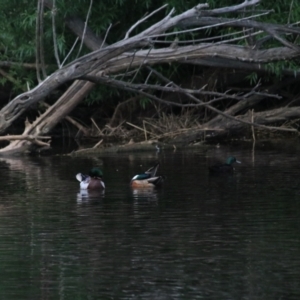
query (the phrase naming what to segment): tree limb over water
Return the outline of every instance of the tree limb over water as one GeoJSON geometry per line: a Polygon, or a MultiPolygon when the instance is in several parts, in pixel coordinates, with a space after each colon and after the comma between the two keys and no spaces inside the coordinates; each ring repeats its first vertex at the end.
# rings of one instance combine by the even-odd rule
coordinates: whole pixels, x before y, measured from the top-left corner
{"type": "MultiPolygon", "coordinates": [[[[46,135],[81,102],[97,83],[134,92],[146,96],[154,101],[170,106],[201,108],[209,109],[211,113],[210,118],[204,120],[198,128],[199,132],[208,127],[217,132],[228,132],[247,126],[256,126],[264,129],[296,132],[296,129],[282,127],[282,123],[300,116],[297,108],[271,108],[269,112],[254,112],[253,122],[247,118],[247,111],[267,98],[279,101],[282,97],[277,94],[277,83],[268,88],[257,86],[246,92],[241,91],[235,92],[229,88],[222,92],[211,90],[205,84],[196,89],[182,87],[167,79],[153,68],[158,65],[181,64],[208,66],[212,68],[234,68],[238,66],[246,72],[254,70],[266,73],[271,73],[266,66],[272,62],[292,60],[300,57],[300,49],[295,39],[300,33],[300,29],[296,27],[265,23],[254,20],[260,16],[271,13],[271,11],[251,12],[244,9],[259,4],[260,0],[247,0],[238,5],[208,10],[208,4],[200,4],[176,16],[174,8],[162,19],[139,33],[133,35],[145,21],[149,22],[152,16],[165,9],[165,5],[135,23],[127,30],[124,39],[110,45],[105,44],[105,39],[97,39],[89,28],[74,16],[66,19],[67,24],[74,27],[74,32],[92,52],[76,59],[65,66],[60,65],[58,69],[42,81],[34,88],[19,95],[2,108],[0,112],[0,133],[6,132],[13,123],[33,105],[43,100],[64,84],[73,82],[66,92],[34,122],[27,127],[19,141],[12,141],[10,145],[0,150],[1,154],[16,152],[31,145],[24,137],[46,135]],[[229,27],[234,29],[233,33],[212,35],[190,40],[189,37],[202,31],[229,27]],[[162,99],[162,93],[182,93],[188,101],[184,103],[162,99]],[[140,72],[149,72],[144,83],[133,83],[140,72]],[[240,13],[243,9],[244,15],[240,18],[218,17],[223,14],[240,13]],[[220,101],[234,101],[221,109],[216,107],[220,101]],[[201,101],[200,97],[209,97],[208,101],[201,101]],[[272,39],[273,44],[265,44],[272,39]],[[147,83],[150,79],[156,83],[147,83]],[[279,123],[279,127],[270,125],[279,123]]],[[[192,128],[191,139],[185,132],[185,140],[194,139],[196,129],[192,128]]],[[[44,0],[44,6],[52,9],[53,5],[50,0],[44,0]]],[[[291,70],[282,70],[291,74],[291,70]]]]}

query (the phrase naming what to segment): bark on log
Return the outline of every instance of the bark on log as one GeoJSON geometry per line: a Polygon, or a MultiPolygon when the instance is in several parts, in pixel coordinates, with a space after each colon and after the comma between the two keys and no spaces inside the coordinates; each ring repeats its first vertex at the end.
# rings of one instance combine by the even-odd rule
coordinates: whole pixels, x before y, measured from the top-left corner
{"type": "Polygon", "coordinates": [[[152,151],[153,153],[158,152],[161,150],[167,150],[174,149],[173,145],[165,143],[159,142],[156,140],[152,140],[150,141],[146,141],[115,146],[104,148],[94,148],[82,149],[75,151],[70,154],[72,156],[83,156],[96,154],[103,153],[119,153],[134,152],[138,152],[145,151],[150,152],[152,151]]]}
{"type": "MultiPolygon", "coordinates": [[[[60,98],[54,105],[50,107],[31,124],[24,131],[23,135],[41,135],[48,134],[51,129],[77,106],[79,102],[81,102],[89,91],[93,88],[94,84],[90,82],[82,81],[75,81],[69,89],[60,98]]],[[[2,149],[0,149],[0,155],[12,155],[26,151],[31,145],[30,141],[18,140],[10,143],[9,145],[2,149]]]]}
{"type": "MultiPolygon", "coordinates": [[[[252,50],[254,49],[233,45],[222,45],[202,44],[195,46],[186,46],[175,49],[171,48],[155,49],[151,50],[151,52],[144,50],[138,51],[133,54],[131,53],[126,53],[110,60],[103,64],[98,75],[100,77],[117,73],[123,70],[133,69],[145,65],[154,65],[160,63],[171,63],[175,62],[186,63],[200,59],[212,59],[219,58],[228,60],[229,62],[234,60],[240,62],[246,62],[256,64],[259,69],[261,64],[300,57],[300,51],[291,49],[286,47],[281,47],[263,50],[252,50]]],[[[83,74],[80,78],[84,78],[91,74],[83,74]]]]}
{"type": "MultiPolygon", "coordinates": [[[[252,118],[252,112],[247,112],[246,114],[238,116],[237,121],[232,120],[224,118],[220,120],[218,124],[215,123],[213,126],[206,124],[198,128],[191,129],[184,133],[179,136],[175,137],[173,140],[174,143],[185,144],[195,143],[197,141],[209,140],[213,141],[228,136],[229,129],[231,135],[237,134],[237,133],[250,131],[250,127],[249,126],[238,121],[239,120],[251,122],[252,118]]],[[[253,121],[258,124],[265,125],[277,123],[281,123],[295,119],[300,118],[300,107],[286,107],[282,108],[259,112],[253,113],[253,121]]],[[[292,129],[290,133],[293,133],[292,129]]]]}

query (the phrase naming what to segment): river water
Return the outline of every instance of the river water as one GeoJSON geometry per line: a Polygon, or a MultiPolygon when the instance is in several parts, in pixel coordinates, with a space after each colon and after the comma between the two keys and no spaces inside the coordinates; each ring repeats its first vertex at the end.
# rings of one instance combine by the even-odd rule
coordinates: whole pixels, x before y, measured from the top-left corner
{"type": "Polygon", "coordinates": [[[79,158],[64,156],[13,158],[0,158],[0,299],[221,299],[300,299],[300,156],[297,151],[237,149],[233,147],[212,148],[207,151],[198,150],[102,155],[97,157],[79,158]],[[158,159],[161,164],[158,173],[167,177],[162,189],[137,191],[129,188],[129,181],[134,175],[151,167],[158,159]],[[102,166],[106,187],[106,192],[87,193],[79,190],[79,184],[75,178],[76,172],[87,172],[92,166],[102,166]],[[210,176],[207,167],[217,159],[225,161],[232,154],[243,163],[236,166],[235,174],[227,176],[210,176]]]}

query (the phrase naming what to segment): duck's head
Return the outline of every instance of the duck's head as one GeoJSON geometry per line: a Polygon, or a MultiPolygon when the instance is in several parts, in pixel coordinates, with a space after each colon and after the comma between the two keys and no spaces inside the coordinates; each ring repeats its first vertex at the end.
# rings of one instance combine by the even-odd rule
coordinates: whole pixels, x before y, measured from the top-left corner
{"type": "Polygon", "coordinates": [[[89,176],[95,178],[93,177],[102,178],[103,176],[103,175],[102,171],[98,168],[94,167],[96,168],[92,168],[89,173],[89,176]]]}
{"type": "Polygon", "coordinates": [[[241,163],[241,162],[237,160],[234,156],[231,156],[230,158],[229,156],[226,162],[227,165],[231,165],[236,162],[237,163],[241,163]]]}

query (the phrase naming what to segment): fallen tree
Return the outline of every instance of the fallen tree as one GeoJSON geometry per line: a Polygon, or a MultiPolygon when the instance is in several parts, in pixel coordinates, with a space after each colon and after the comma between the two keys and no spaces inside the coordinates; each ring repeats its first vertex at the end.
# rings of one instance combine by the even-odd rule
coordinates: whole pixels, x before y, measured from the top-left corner
{"type": "MultiPolygon", "coordinates": [[[[150,17],[164,9],[165,5],[140,20],[127,31],[124,39],[111,45],[105,44],[105,38],[101,40],[95,37],[90,31],[85,35],[87,28],[78,20],[70,18],[67,22],[78,25],[74,31],[93,52],[78,58],[66,66],[62,66],[43,80],[34,88],[19,95],[2,108],[0,112],[0,132],[5,133],[13,123],[33,105],[42,101],[56,89],[69,82],[74,82],[63,95],[31,124],[27,124],[23,134],[19,140],[13,140],[9,135],[5,137],[10,141],[9,145],[0,150],[0,154],[22,153],[38,141],[40,136],[49,134],[54,127],[74,109],[93,88],[96,83],[136,93],[167,106],[176,106],[181,108],[204,109],[211,111],[210,118],[183,135],[181,139],[188,143],[196,139],[201,139],[204,131],[215,132],[214,136],[243,128],[256,126],[264,129],[297,132],[295,128],[286,128],[281,126],[285,121],[300,117],[299,109],[294,107],[260,112],[252,111],[253,107],[266,99],[282,99],[278,94],[278,83],[268,86],[257,85],[247,92],[227,90],[221,92],[210,90],[205,86],[194,88],[185,88],[166,78],[154,68],[158,65],[179,64],[194,64],[208,66],[215,68],[240,68],[244,70],[271,73],[266,66],[272,62],[292,60],[300,56],[299,46],[288,37],[299,35],[300,29],[296,27],[271,24],[254,21],[254,19],[272,12],[264,11],[239,18],[223,18],[219,15],[237,12],[258,4],[260,0],[250,0],[234,6],[209,10],[207,4],[200,4],[176,16],[174,9],[164,18],[138,34],[130,36],[142,22],[149,21],[150,17]],[[220,36],[188,40],[187,34],[207,29],[233,27],[235,32],[220,36]],[[161,97],[162,93],[174,93],[184,95],[186,100],[182,102],[167,100],[161,97]],[[144,83],[132,83],[141,71],[148,72],[144,83]],[[226,105],[224,110],[217,107],[219,102],[231,100],[232,105],[226,105]],[[253,46],[245,42],[256,37],[253,46]],[[251,109],[251,119],[246,113],[251,109]],[[204,97],[208,97],[208,102],[200,99],[204,97]],[[273,40],[272,48],[267,42],[273,40]],[[278,126],[269,126],[272,124],[281,124],[278,126]],[[35,139],[24,137],[36,137],[35,139]]],[[[51,1],[45,1],[45,5],[51,9],[55,9],[51,1]]],[[[289,75],[298,75],[290,70],[282,70],[289,75]]],[[[40,141],[40,144],[45,146],[45,142],[40,141]]]]}

